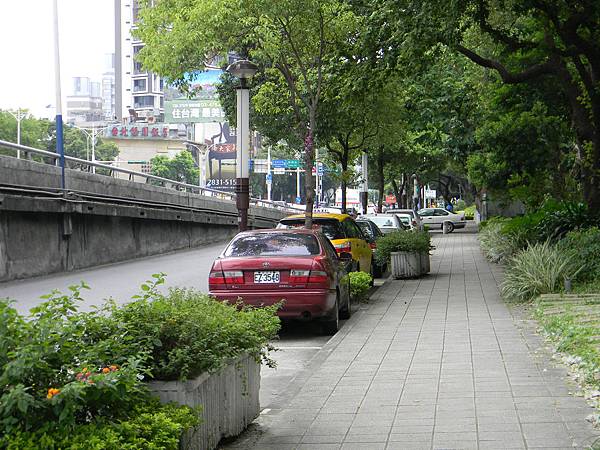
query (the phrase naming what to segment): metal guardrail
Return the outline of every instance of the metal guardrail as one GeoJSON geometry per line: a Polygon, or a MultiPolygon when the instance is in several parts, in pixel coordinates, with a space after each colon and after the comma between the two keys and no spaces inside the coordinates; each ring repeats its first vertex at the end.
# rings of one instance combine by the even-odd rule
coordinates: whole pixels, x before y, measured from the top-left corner
{"type": "MultiPolygon", "coordinates": [[[[91,168],[101,169],[107,173],[100,172],[95,174],[101,176],[108,176],[116,178],[121,178],[117,174],[126,174],[129,181],[137,182],[141,178],[145,184],[149,184],[153,182],[160,186],[173,189],[179,191],[183,191],[204,196],[226,200],[235,202],[236,196],[234,193],[226,192],[172,180],[154,175],[122,168],[109,164],[90,161],[70,156],[65,155],[65,167],[70,169],[79,170],[86,172],[91,172],[91,168]]],[[[56,153],[21,145],[6,141],[0,140],[0,148],[5,148],[20,151],[25,158],[31,160],[31,154],[39,155],[43,157],[42,161],[35,161],[40,162],[47,163],[46,159],[51,160],[50,164],[55,165],[59,164],[60,156],[56,153]]],[[[254,198],[250,198],[251,205],[277,209],[286,212],[296,212],[303,211],[303,208],[297,208],[286,205],[281,205],[271,201],[254,198]]]]}

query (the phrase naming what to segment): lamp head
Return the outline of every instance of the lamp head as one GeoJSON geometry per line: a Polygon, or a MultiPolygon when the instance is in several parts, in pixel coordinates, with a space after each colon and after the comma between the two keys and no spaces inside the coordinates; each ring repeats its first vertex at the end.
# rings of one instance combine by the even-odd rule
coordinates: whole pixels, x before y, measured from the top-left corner
{"type": "Polygon", "coordinates": [[[248,60],[239,60],[231,64],[230,64],[226,70],[234,76],[240,79],[249,79],[253,77],[257,73],[258,69],[257,65],[248,60]]]}

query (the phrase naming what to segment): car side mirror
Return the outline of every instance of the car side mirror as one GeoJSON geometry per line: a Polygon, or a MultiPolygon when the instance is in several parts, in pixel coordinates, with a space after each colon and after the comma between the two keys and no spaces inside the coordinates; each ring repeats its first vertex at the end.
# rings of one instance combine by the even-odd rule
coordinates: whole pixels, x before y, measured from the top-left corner
{"type": "Polygon", "coordinates": [[[347,252],[341,252],[338,259],[344,262],[350,262],[352,259],[352,254],[347,252]]]}

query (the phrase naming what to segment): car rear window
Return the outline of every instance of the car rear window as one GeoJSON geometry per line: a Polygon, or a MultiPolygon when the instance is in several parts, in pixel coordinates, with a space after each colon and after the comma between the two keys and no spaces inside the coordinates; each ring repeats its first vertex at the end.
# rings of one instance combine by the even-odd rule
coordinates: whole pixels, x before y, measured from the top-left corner
{"type": "Polygon", "coordinates": [[[225,257],[248,256],[308,256],[320,254],[320,247],[318,241],[315,236],[307,234],[285,233],[260,233],[241,236],[234,240],[227,248],[224,253],[225,257]]]}
{"type": "Polygon", "coordinates": [[[362,230],[365,234],[372,238],[374,238],[374,232],[371,228],[368,222],[362,221],[356,221],[357,224],[362,230]]]}
{"type": "Polygon", "coordinates": [[[395,223],[394,222],[393,216],[377,216],[375,217],[370,217],[369,220],[373,221],[377,226],[386,228],[395,227],[396,227],[395,223]]]}
{"type": "MultiPolygon", "coordinates": [[[[325,219],[313,219],[313,229],[320,230],[329,240],[342,239],[346,239],[340,222],[336,220],[325,219]]],[[[300,228],[304,227],[304,219],[285,219],[280,222],[277,228],[300,228]]]]}

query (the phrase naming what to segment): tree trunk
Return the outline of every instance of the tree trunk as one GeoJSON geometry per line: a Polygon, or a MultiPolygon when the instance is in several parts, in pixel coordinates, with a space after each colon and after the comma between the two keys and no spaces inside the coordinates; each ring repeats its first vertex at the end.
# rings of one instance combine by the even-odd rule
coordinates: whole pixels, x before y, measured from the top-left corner
{"type": "Polygon", "coordinates": [[[395,178],[393,178],[392,181],[392,186],[394,193],[394,194],[396,201],[396,206],[397,204],[398,206],[401,193],[401,192],[398,186],[397,182],[395,178]]]}
{"type": "Polygon", "coordinates": [[[585,106],[582,100],[582,91],[576,80],[572,76],[565,63],[561,62],[558,66],[558,75],[563,83],[564,89],[571,108],[571,116],[579,147],[578,156],[581,166],[581,179],[583,190],[583,197],[591,214],[597,214],[600,209],[600,119],[600,96],[596,94],[590,96],[591,111],[585,106]]]}
{"type": "Polygon", "coordinates": [[[348,167],[349,151],[346,147],[344,147],[342,156],[341,161],[342,174],[341,185],[341,211],[344,215],[347,211],[347,177],[346,179],[348,167]]]}
{"type": "Polygon", "coordinates": [[[312,169],[314,165],[314,136],[313,132],[315,128],[316,120],[316,115],[313,107],[309,112],[309,125],[304,143],[305,151],[304,165],[305,171],[305,193],[306,199],[305,222],[305,227],[311,230],[313,222],[313,214],[315,194],[315,180],[312,174],[312,169]]]}

